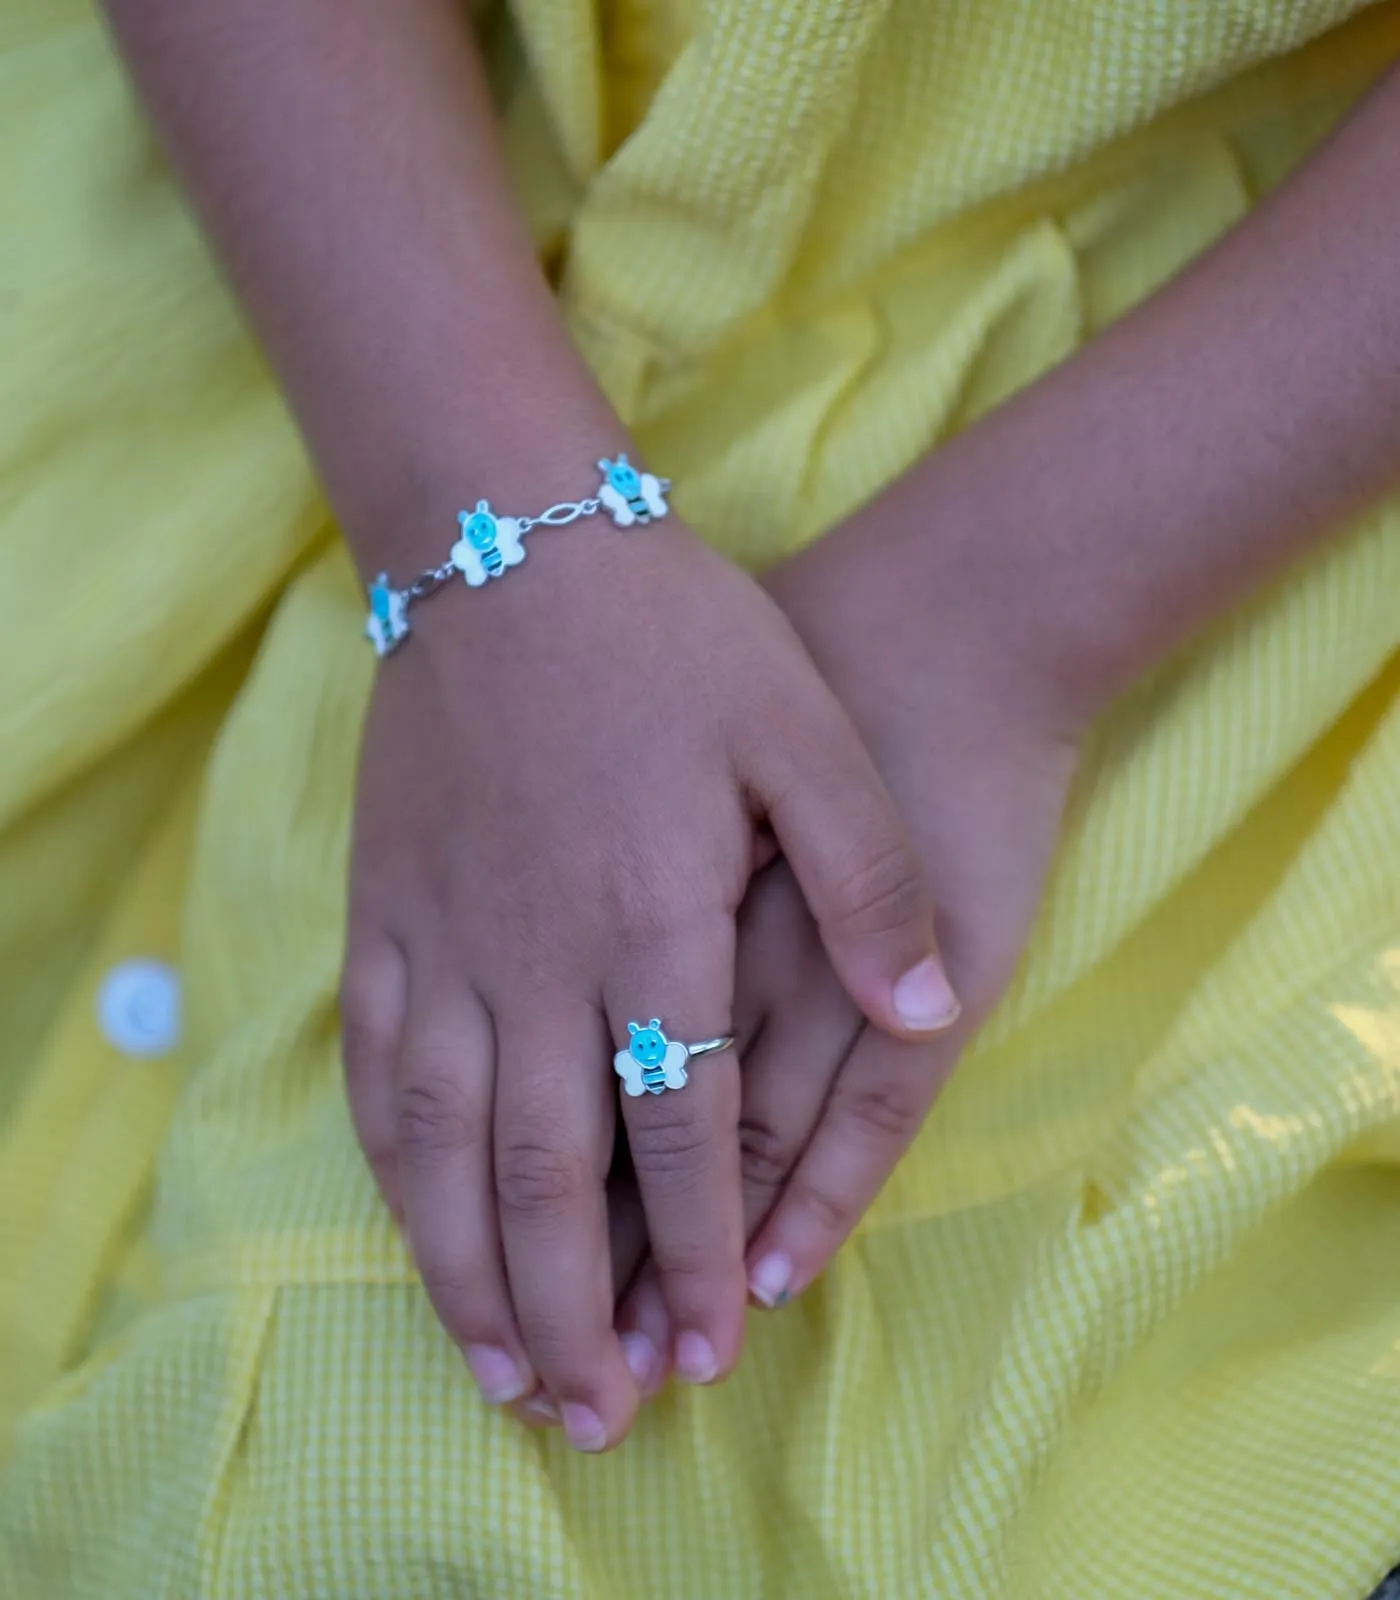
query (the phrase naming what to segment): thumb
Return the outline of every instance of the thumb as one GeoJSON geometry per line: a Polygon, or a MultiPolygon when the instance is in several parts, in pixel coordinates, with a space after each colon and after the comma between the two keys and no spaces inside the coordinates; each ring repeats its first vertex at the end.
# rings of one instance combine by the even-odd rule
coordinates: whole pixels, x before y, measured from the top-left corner
{"type": "Polygon", "coordinates": [[[770,825],[807,902],[837,976],[855,1004],[875,1026],[900,1039],[920,1038],[943,1031],[959,1018],[960,1008],[937,949],[933,901],[919,860],[880,777],[851,724],[834,700],[817,728],[800,730],[790,721],[788,739],[768,741],[757,753],[749,787],[765,808],[770,825]]]}

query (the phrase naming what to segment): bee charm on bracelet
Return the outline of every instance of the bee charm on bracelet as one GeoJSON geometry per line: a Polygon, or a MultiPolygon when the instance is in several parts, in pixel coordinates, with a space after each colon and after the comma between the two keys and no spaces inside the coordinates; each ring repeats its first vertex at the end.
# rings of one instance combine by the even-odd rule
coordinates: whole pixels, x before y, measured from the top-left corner
{"type": "Polygon", "coordinates": [[[521,542],[518,518],[494,516],[487,501],[479,499],[473,512],[462,511],[458,518],[462,536],[451,552],[452,563],[460,570],[469,586],[480,587],[490,579],[502,577],[507,569],[524,561],[526,552],[521,542]]]}
{"type": "Polygon", "coordinates": [[[670,484],[647,472],[638,472],[629,462],[626,453],[621,453],[615,461],[604,458],[598,462],[599,470],[605,475],[597,497],[618,527],[626,527],[658,520],[666,516],[668,508],[664,495],[670,484]]]}
{"type": "Polygon", "coordinates": [[[381,572],[368,591],[370,605],[364,631],[380,658],[391,654],[409,633],[407,595],[391,586],[387,574],[381,572]]]}

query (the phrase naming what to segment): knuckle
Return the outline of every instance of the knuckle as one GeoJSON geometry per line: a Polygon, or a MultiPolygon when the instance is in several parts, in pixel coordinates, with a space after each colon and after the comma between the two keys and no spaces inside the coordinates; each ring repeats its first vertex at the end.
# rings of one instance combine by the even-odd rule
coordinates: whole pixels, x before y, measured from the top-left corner
{"type": "Polygon", "coordinates": [[[612,915],[614,958],[623,963],[683,958],[699,948],[725,949],[731,936],[733,913],[713,891],[714,883],[694,884],[679,876],[617,898],[612,915]]]}
{"type": "Polygon", "coordinates": [[[516,1319],[522,1342],[536,1371],[548,1381],[549,1388],[558,1396],[584,1398],[603,1362],[591,1332],[579,1325],[578,1319],[565,1319],[540,1309],[516,1305],[516,1319]]]}
{"type": "Polygon", "coordinates": [[[776,1189],[784,1182],[793,1165],[793,1151],[771,1125],[757,1118],[744,1117],[739,1121],[738,1136],[742,1171],[746,1180],[766,1190],[776,1189]]]}
{"type": "Polygon", "coordinates": [[[474,1291],[476,1287],[461,1270],[445,1264],[419,1262],[418,1267],[420,1280],[443,1321],[455,1333],[462,1331],[466,1323],[465,1312],[480,1301],[474,1291]]]}
{"type": "Polygon", "coordinates": [[[792,1197],[794,1210],[805,1214],[821,1232],[839,1239],[844,1237],[854,1223],[854,1213],[847,1204],[821,1186],[799,1179],[795,1185],[792,1197]]]}
{"type": "Polygon", "coordinates": [[[567,1145],[538,1138],[519,1137],[503,1141],[496,1158],[496,1182],[502,1212],[515,1215],[555,1214],[573,1206],[589,1187],[589,1170],[580,1153],[567,1145]]]}
{"type": "Polygon", "coordinates": [[[715,1251],[700,1241],[683,1238],[669,1238],[663,1233],[652,1245],[658,1267],[674,1293],[677,1285],[682,1286],[681,1292],[687,1299],[704,1303],[711,1299],[711,1295],[695,1293],[698,1288],[717,1289],[725,1276],[723,1258],[717,1259],[715,1251]]]}
{"type": "Polygon", "coordinates": [[[425,1076],[410,1081],[400,1088],[395,1118],[395,1129],[399,1156],[409,1165],[417,1168],[432,1167],[481,1145],[485,1130],[470,1109],[459,1087],[450,1079],[440,1076],[425,1076]]]}
{"type": "Polygon", "coordinates": [[[498,1319],[490,1314],[490,1306],[480,1284],[473,1282],[464,1271],[444,1265],[430,1267],[420,1265],[419,1274],[423,1287],[438,1318],[449,1335],[459,1343],[505,1343],[504,1330],[498,1319]]]}
{"type": "Polygon", "coordinates": [[[661,895],[648,893],[614,894],[611,910],[611,924],[616,931],[613,936],[613,953],[616,958],[629,961],[649,954],[669,944],[673,929],[673,910],[665,904],[661,895]]]}
{"type": "Polygon", "coordinates": [[[843,880],[837,905],[837,916],[853,931],[864,934],[876,934],[901,929],[920,916],[924,909],[924,889],[916,863],[906,848],[893,844],[877,854],[848,868],[843,880]]]}
{"type": "Polygon", "coordinates": [[[874,1135],[883,1142],[906,1143],[915,1135],[922,1121],[925,1110],[924,1098],[915,1083],[907,1079],[892,1077],[853,1085],[838,1093],[835,1108],[839,1116],[866,1133],[874,1135]]]}
{"type": "Polygon", "coordinates": [[[628,1142],[636,1170],[652,1178],[689,1177],[706,1164],[713,1148],[712,1140],[699,1122],[690,1117],[659,1117],[654,1115],[628,1129],[628,1142]]]}

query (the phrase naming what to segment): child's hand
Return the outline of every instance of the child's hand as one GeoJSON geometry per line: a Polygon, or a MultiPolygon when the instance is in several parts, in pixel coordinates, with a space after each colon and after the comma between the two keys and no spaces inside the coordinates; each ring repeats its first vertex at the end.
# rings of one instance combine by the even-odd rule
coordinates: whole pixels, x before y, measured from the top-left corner
{"type": "MultiPolygon", "coordinates": [[[[874,1198],[918,1128],[968,1038],[990,1011],[1014,972],[1038,902],[1076,759],[1078,721],[1052,697],[1051,684],[979,610],[974,595],[955,585],[911,585],[911,565],[887,550],[878,510],[772,574],[769,583],[827,680],[846,704],[900,807],[935,893],[941,947],[963,1011],[956,1025],[933,1040],[902,1044],[867,1027],[836,982],[786,863],[777,862],[755,880],[741,915],[737,1016],[743,1059],[740,1137],[749,1276],[754,1296],[769,1304],[801,1291],[817,1276],[874,1198]]],[[[619,1327],[665,1349],[667,1316],[649,1262],[619,1314],[619,1327]]]]}
{"type": "Polygon", "coordinates": [[[957,1025],[933,1041],[901,1042],[871,1031],[838,994],[787,873],[773,868],[756,884],[740,947],[739,1019],[762,1018],[762,1037],[746,1059],[741,1134],[747,1217],[767,1219],[749,1247],[750,1283],[760,1301],[800,1291],[817,1275],[872,1201],[914,1135],[969,1037],[985,1020],[1014,974],[1040,899],[1077,756],[1081,726],[1076,712],[1055,696],[1054,679],[978,610],[976,597],[949,584],[912,592],[896,559],[883,556],[878,507],[868,528],[853,528],[774,574],[771,586],[824,675],[847,707],[899,806],[935,894],[944,959],[964,1009],[957,1025]]]}
{"type": "MultiPolygon", "coordinates": [[[[416,612],[414,637],[382,671],[369,716],[361,772],[344,1002],[346,1070],[360,1138],[410,1241],[433,1303],[492,1400],[509,1400],[542,1384],[580,1447],[600,1448],[626,1433],[636,1389],[615,1334],[605,1197],[618,1088],[611,1059],[631,1020],[659,1016],[673,1039],[697,1041],[731,1029],[735,911],[746,890],[760,825],[770,826],[814,915],[840,980],[875,1023],[906,1035],[924,1025],[916,1011],[899,1018],[897,981],[934,952],[931,906],[901,824],[855,732],[776,607],[757,585],[670,523],[626,536],[591,524],[538,535],[527,566],[478,594],[451,590],[416,612]]],[[[739,1356],[745,1305],[736,1060],[731,1052],[695,1061],[685,1090],[624,1100],[624,1118],[650,1239],[683,1368],[700,1381],[727,1370],[739,1356]]]]}

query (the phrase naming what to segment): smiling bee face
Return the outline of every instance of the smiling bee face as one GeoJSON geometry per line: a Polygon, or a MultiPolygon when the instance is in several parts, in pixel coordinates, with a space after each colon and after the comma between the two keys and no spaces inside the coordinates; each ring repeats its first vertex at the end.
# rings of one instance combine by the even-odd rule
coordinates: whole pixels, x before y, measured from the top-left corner
{"type": "Polygon", "coordinates": [[[479,509],[463,522],[464,536],[474,549],[483,552],[490,549],[496,544],[498,535],[496,519],[488,512],[479,509]]]}
{"type": "Polygon", "coordinates": [[[661,1029],[659,1019],[654,1019],[645,1028],[633,1023],[629,1023],[630,1040],[628,1048],[632,1058],[645,1068],[657,1068],[664,1063],[669,1043],[661,1029]]]}
{"type": "Polygon", "coordinates": [[[606,469],[608,481],[614,489],[626,499],[632,499],[641,494],[641,479],[635,468],[629,463],[626,456],[622,455],[616,461],[609,464],[606,469]]]}

